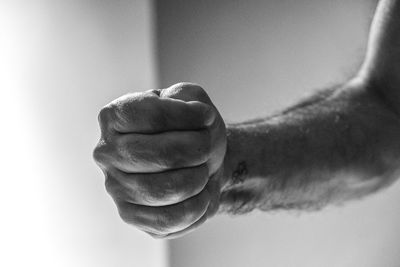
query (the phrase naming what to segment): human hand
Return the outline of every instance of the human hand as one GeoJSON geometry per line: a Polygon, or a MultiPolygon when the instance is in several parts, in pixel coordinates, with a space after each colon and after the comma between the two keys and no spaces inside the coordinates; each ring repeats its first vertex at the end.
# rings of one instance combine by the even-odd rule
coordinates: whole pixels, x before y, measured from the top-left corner
{"type": "Polygon", "coordinates": [[[223,162],[226,151],[226,132],[224,122],[205,91],[198,85],[187,83],[179,83],[168,88],[125,95],[111,102],[100,111],[99,118],[101,137],[93,153],[94,158],[105,174],[107,191],[113,197],[122,219],[155,237],[178,237],[197,227],[216,213],[219,205],[220,190],[225,183],[223,176],[223,162]]]}

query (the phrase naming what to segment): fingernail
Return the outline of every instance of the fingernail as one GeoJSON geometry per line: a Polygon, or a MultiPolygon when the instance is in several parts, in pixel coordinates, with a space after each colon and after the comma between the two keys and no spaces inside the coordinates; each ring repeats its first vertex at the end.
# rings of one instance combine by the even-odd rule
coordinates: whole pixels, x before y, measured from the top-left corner
{"type": "Polygon", "coordinates": [[[205,125],[208,126],[212,125],[216,117],[216,114],[212,107],[209,107],[205,113],[205,125]]]}

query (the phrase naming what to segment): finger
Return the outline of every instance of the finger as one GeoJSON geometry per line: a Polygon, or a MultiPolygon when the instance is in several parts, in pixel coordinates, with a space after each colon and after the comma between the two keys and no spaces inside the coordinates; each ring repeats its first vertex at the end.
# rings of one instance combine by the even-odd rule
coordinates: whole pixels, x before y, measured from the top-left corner
{"type": "Polygon", "coordinates": [[[377,87],[389,101],[393,101],[393,106],[397,107],[400,100],[400,20],[400,1],[396,0],[381,0],[378,5],[371,27],[366,58],[366,59],[361,69],[360,76],[365,79],[372,81],[375,85],[380,83],[380,86],[375,86],[375,90],[377,87]]]}
{"type": "Polygon", "coordinates": [[[206,187],[208,192],[210,193],[210,201],[206,212],[200,219],[184,229],[179,231],[167,234],[159,235],[151,233],[147,233],[156,238],[169,239],[173,239],[181,237],[193,231],[206,221],[208,219],[214,216],[217,212],[219,205],[219,199],[220,195],[218,181],[214,178],[216,177],[212,177],[209,181],[206,187]]]}
{"type": "Polygon", "coordinates": [[[101,110],[99,117],[101,128],[107,130],[111,129],[121,133],[158,133],[167,131],[182,130],[195,130],[202,129],[212,124],[215,117],[215,113],[211,106],[198,101],[194,101],[186,102],[181,100],[169,98],[161,98],[152,91],[144,93],[134,93],[123,96],[115,100],[101,110]]]}
{"type": "Polygon", "coordinates": [[[189,131],[167,132],[153,135],[139,134],[124,134],[119,136],[116,140],[113,162],[113,166],[127,173],[150,173],[159,172],[174,169],[197,166],[206,162],[210,158],[211,142],[211,137],[207,130],[189,131]]]}
{"type": "Polygon", "coordinates": [[[184,229],[198,220],[206,213],[209,202],[209,193],[205,188],[201,193],[185,201],[172,205],[159,207],[145,206],[138,205],[126,202],[118,203],[118,209],[121,217],[125,222],[137,226],[139,229],[156,234],[162,235],[179,231],[184,229]]]}
{"type": "Polygon", "coordinates": [[[202,191],[208,182],[208,167],[205,164],[195,167],[150,174],[129,174],[118,170],[114,170],[106,175],[106,186],[107,190],[114,199],[142,205],[153,206],[162,206],[174,204],[181,202],[191,197],[196,195],[202,191]]]}

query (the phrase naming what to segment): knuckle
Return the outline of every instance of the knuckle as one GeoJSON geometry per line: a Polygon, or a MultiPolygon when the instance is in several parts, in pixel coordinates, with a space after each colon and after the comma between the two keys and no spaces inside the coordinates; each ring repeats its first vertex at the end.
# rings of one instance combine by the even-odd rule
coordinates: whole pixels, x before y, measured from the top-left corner
{"type": "Polygon", "coordinates": [[[206,92],[200,85],[192,83],[182,82],[183,83],[178,83],[170,87],[167,91],[169,90],[171,94],[175,97],[172,98],[178,98],[185,101],[189,101],[198,100],[204,102],[210,102],[210,100],[206,92]]]}
{"type": "Polygon", "coordinates": [[[151,97],[148,93],[131,93],[122,96],[114,100],[106,107],[111,110],[112,117],[114,126],[117,131],[124,131],[127,125],[131,124],[133,122],[137,122],[139,117],[145,116],[146,112],[145,111],[151,107],[154,102],[155,97],[151,97]]]}
{"type": "Polygon", "coordinates": [[[119,215],[123,222],[127,223],[128,224],[134,224],[134,220],[132,218],[131,214],[124,210],[119,209],[119,215]]]}
{"type": "Polygon", "coordinates": [[[113,106],[109,104],[105,106],[99,111],[98,118],[99,124],[102,126],[108,126],[109,124],[112,120],[112,114],[115,112],[113,106]]]}
{"type": "Polygon", "coordinates": [[[111,178],[107,175],[105,182],[105,187],[108,194],[114,197],[116,195],[117,195],[118,190],[117,188],[117,184],[115,180],[111,178]]]}
{"type": "Polygon", "coordinates": [[[132,225],[136,223],[136,220],[134,214],[136,213],[130,209],[128,207],[127,203],[119,202],[116,203],[117,206],[119,215],[122,220],[123,221],[128,224],[130,224],[132,225]]]}
{"type": "Polygon", "coordinates": [[[128,187],[125,184],[118,180],[118,178],[110,176],[109,174],[106,174],[105,187],[108,194],[116,201],[124,201],[128,202],[135,203],[137,202],[137,198],[135,192],[134,192],[128,187]]]}
{"type": "Polygon", "coordinates": [[[131,116],[137,114],[142,108],[145,110],[151,107],[157,103],[158,98],[152,94],[148,92],[141,92],[137,93],[133,93],[122,96],[111,103],[115,108],[116,113],[121,117],[125,118],[127,116],[131,116]]]}
{"type": "Polygon", "coordinates": [[[94,149],[92,155],[95,162],[103,164],[109,162],[109,154],[110,152],[109,147],[105,141],[101,139],[94,149]]]}
{"type": "Polygon", "coordinates": [[[139,101],[136,101],[136,99],[132,97],[130,97],[124,96],[123,99],[119,99],[114,102],[113,104],[115,107],[115,112],[116,118],[120,121],[125,121],[129,116],[134,115],[138,112],[137,111],[139,101]]]}

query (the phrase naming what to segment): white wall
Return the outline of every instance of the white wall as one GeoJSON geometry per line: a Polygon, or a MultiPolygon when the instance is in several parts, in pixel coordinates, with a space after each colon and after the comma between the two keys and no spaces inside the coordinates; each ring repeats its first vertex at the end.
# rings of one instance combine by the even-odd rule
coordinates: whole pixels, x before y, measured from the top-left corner
{"type": "MultiPolygon", "coordinates": [[[[342,82],[356,70],[363,57],[369,24],[377,1],[359,0],[271,0],[265,1],[213,0],[172,0],[157,2],[159,71],[161,79],[161,86],[165,87],[179,81],[192,81],[203,85],[227,121],[237,121],[262,115],[286,106],[312,90],[342,82]]],[[[183,238],[170,242],[171,267],[189,266],[194,267],[246,266],[347,267],[399,266],[400,258],[400,215],[398,203],[400,203],[400,183],[396,184],[387,190],[364,200],[350,203],[343,207],[328,208],[321,212],[308,214],[258,213],[236,218],[222,216],[212,220],[198,230],[183,238]]]]}
{"type": "Polygon", "coordinates": [[[0,134],[1,146],[0,157],[1,171],[0,208],[1,212],[0,229],[0,266],[97,266],[136,266],[161,267],[166,265],[165,247],[163,242],[153,240],[120,220],[112,200],[105,192],[103,184],[103,175],[92,159],[92,150],[99,137],[97,114],[100,108],[112,99],[130,91],[146,89],[157,86],[153,53],[152,10],[151,1],[139,0],[132,1],[80,0],[63,1],[59,0],[40,0],[36,1],[0,0],[0,110],[1,115],[0,134]]]}

